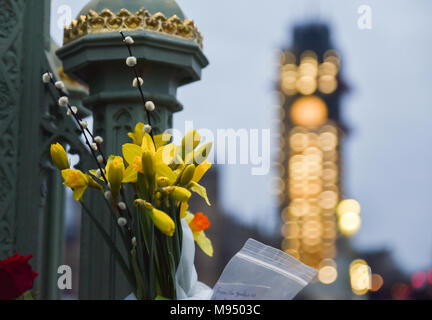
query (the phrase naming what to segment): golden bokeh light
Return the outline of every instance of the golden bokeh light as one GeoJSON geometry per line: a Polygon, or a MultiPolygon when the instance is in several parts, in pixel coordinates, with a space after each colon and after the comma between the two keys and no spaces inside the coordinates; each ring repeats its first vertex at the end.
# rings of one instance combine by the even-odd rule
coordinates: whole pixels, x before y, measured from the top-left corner
{"type": "Polygon", "coordinates": [[[337,270],[334,266],[328,265],[329,266],[324,266],[319,269],[318,274],[318,280],[323,283],[326,284],[330,284],[336,281],[338,275],[337,270]]]}
{"type": "Polygon", "coordinates": [[[337,208],[337,212],[339,216],[340,216],[348,212],[352,212],[356,214],[359,214],[361,209],[359,202],[354,199],[344,199],[338,204],[337,208]]]}
{"type": "Polygon", "coordinates": [[[372,279],[371,270],[366,261],[361,259],[357,259],[350,263],[349,271],[351,287],[353,292],[357,295],[363,295],[367,293],[372,287],[372,279]]]}
{"type": "Polygon", "coordinates": [[[323,124],[327,120],[328,112],[325,102],[321,99],[315,96],[310,96],[308,97],[301,97],[294,102],[291,108],[291,120],[296,124],[302,126],[311,128],[316,127],[323,124]]]}
{"type": "Polygon", "coordinates": [[[347,212],[345,213],[339,217],[339,223],[338,221],[339,229],[342,234],[349,236],[355,234],[359,229],[361,225],[361,219],[359,215],[353,212],[347,212]]]}

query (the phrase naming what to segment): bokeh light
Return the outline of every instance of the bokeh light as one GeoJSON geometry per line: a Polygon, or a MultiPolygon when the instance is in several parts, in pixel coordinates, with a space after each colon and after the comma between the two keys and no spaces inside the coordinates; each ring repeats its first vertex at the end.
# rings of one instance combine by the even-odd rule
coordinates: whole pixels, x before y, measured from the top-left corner
{"type": "Polygon", "coordinates": [[[323,124],[327,119],[328,112],[325,102],[321,99],[315,96],[308,97],[300,97],[292,104],[291,109],[291,120],[297,125],[308,127],[316,127],[323,124]]]}
{"type": "Polygon", "coordinates": [[[361,259],[357,259],[350,263],[349,271],[351,287],[353,292],[357,295],[363,295],[367,293],[371,289],[372,285],[372,281],[371,270],[366,261],[361,259]]]}

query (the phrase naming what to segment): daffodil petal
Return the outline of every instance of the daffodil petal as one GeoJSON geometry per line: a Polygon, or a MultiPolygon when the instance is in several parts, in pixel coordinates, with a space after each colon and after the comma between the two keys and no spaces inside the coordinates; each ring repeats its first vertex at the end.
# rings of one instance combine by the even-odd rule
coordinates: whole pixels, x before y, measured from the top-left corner
{"type": "Polygon", "coordinates": [[[123,183],[132,183],[137,182],[137,171],[135,171],[132,165],[131,165],[126,168],[125,173],[123,180],[123,183]]]}
{"type": "Polygon", "coordinates": [[[155,158],[156,162],[162,162],[166,164],[167,165],[171,164],[174,159],[175,153],[175,148],[176,148],[175,144],[172,143],[161,147],[157,150],[155,158]]]}
{"type": "Polygon", "coordinates": [[[193,181],[198,183],[207,171],[211,168],[212,164],[208,161],[207,160],[197,166],[194,173],[192,180],[193,181]]]}
{"type": "Polygon", "coordinates": [[[207,194],[205,187],[202,186],[195,182],[191,182],[190,186],[190,190],[191,190],[201,196],[206,201],[207,205],[211,206],[211,205],[208,199],[207,194]]]}
{"type": "MultiPolygon", "coordinates": [[[[183,219],[181,218],[186,218],[187,214],[187,210],[189,206],[187,202],[181,202],[180,207],[180,218],[183,219]]],[[[193,215],[192,218],[193,220],[193,215]]]]}
{"type": "Polygon", "coordinates": [[[82,186],[84,187],[75,188],[73,191],[73,196],[74,200],[79,201],[82,197],[84,193],[87,188],[87,186],[82,186]]]}
{"type": "Polygon", "coordinates": [[[157,150],[161,147],[167,144],[170,140],[172,136],[172,135],[168,133],[164,133],[162,134],[156,135],[152,138],[154,138],[154,142],[157,150]]]}
{"type": "Polygon", "coordinates": [[[168,178],[170,184],[174,183],[177,177],[168,165],[167,165],[162,162],[156,162],[154,163],[155,171],[158,177],[161,176],[168,178]]]}
{"type": "Polygon", "coordinates": [[[195,232],[193,233],[194,239],[198,245],[203,251],[206,254],[211,257],[213,256],[213,248],[211,240],[205,235],[204,231],[198,231],[200,232],[195,232]]]}
{"type": "Polygon", "coordinates": [[[155,147],[155,146],[151,137],[148,133],[145,133],[142,140],[142,144],[141,146],[143,151],[149,150],[147,151],[151,151],[153,155],[156,152],[155,147]]]}
{"type": "Polygon", "coordinates": [[[127,143],[129,144],[125,144],[122,146],[122,150],[123,156],[126,161],[129,165],[133,164],[135,158],[137,157],[141,157],[143,152],[142,148],[140,146],[133,144],[131,144],[127,143]]]}

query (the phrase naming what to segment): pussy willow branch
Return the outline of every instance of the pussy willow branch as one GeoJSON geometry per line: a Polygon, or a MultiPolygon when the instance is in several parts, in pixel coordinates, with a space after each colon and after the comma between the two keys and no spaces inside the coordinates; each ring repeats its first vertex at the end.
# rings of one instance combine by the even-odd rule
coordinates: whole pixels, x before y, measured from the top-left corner
{"type": "MultiPolygon", "coordinates": [[[[93,157],[96,162],[101,174],[101,176],[107,185],[108,185],[108,181],[105,175],[103,168],[102,168],[100,163],[97,159],[97,157],[96,153],[93,149],[86,134],[87,131],[92,138],[94,143],[94,139],[93,136],[88,129],[89,128],[84,128],[81,124],[82,119],[73,111],[71,106],[69,102],[68,101],[67,106],[67,107],[73,116],[81,132],[85,139],[85,141],[89,148],[93,157]]],[[[56,88],[60,96],[65,96],[63,90],[56,87],[55,82],[52,76],[51,77],[51,73],[47,72],[48,76],[49,74],[51,84],[56,88]]],[[[101,154],[104,159],[104,157],[100,150],[98,146],[98,150],[100,154],[101,154]]],[[[99,145],[99,144],[96,143],[96,145],[99,145]]]]}
{"type": "MultiPolygon", "coordinates": [[[[149,124],[151,128],[150,132],[150,135],[154,144],[153,132],[153,128],[151,122],[150,112],[145,106],[146,102],[139,80],[139,74],[136,66],[133,66],[132,68],[134,72],[136,80],[137,80],[138,84],[137,88],[138,88],[141,98],[143,104],[146,111],[147,118],[148,122],[148,126],[149,124]]],[[[120,31],[120,33],[126,46],[128,50],[130,58],[131,57],[133,57],[131,46],[125,41],[126,39],[125,35],[124,35],[123,31],[120,31]]]]}
{"type": "MultiPolygon", "coordinates": [[[[85,141],[88,146],[101,174],[101,176],[106,184],[108,186],[108,181],[106,177],[105,172],[97,158],[96,151],[92,148],[86,133],[89,134],[94,144],[95,140],[93,135],[88,128],[84,128],[81,124],[82,119],[80,118],[78,114],[73,111],[71,106],[68,101],[67,106],[68,110],[70,111],[74,118],[74,119],[79,127],[81,132],[84,137],[85,141]]],[[[125,205],[129,220],[133,223],[133,218],[126,201],[126,198],[122,189],[121,190],[121,195],[125,205]]],[[[50,78],[50,82],[57,90],[60,96],[65,96],[63,90],[56,87],[55,82],[51,74],[52,73],[47,72],[50,78]]],[[[106,165],[106,159],[100,147],[99,143],[96,142],[97,150],[103,159],[103,164],[106,165]]],[[[127,229],[131,238],[133,236],[131,230],[127,224],[127,229]]]]}

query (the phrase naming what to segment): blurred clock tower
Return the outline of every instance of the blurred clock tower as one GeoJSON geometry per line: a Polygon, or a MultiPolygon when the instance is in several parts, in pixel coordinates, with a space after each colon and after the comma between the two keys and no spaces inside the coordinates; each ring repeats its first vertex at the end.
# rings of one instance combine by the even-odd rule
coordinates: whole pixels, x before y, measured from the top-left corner
{"type": "Polygon", "coordinates": [[[331,41],[328,27],[323,24],[310,24],[294,27],[293,41],[289,48],[280,52],[280,75],[278,85],[279,98],[280,142],[281,152],[276,166],[278,171],[278,189],[280,212],[282,223],[282,249],[305,263],[320,270],[318,280],[325,284],[332,284],[337,278],[337,267],[335,258],[337,254],[336,239],[338,235],[336,213],[336,208],[342,196],[341,175],[341,143],[345,130],[340,118],[340,101],[345,88],[340,74],[341,60],[331,41]]]}

